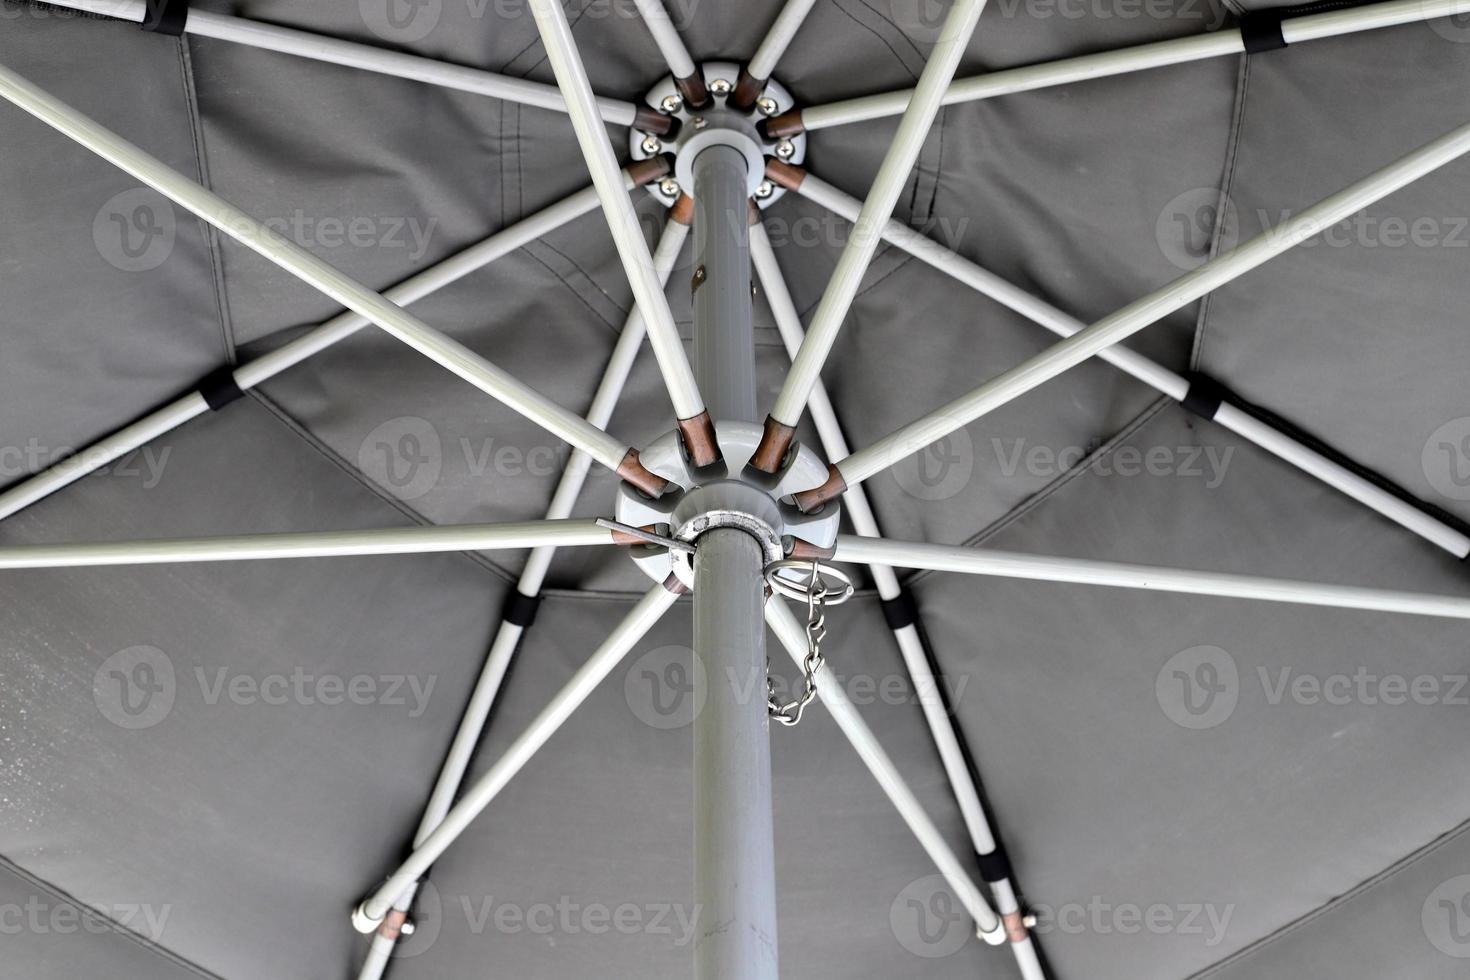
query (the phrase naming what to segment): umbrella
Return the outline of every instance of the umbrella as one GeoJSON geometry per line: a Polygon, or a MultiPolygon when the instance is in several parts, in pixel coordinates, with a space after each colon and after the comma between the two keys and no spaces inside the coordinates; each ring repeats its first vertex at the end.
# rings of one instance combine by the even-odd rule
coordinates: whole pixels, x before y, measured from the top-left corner
{"type": "Polygon", "coordinates": [[[10,167],[0,569],[6,588],[3,895],[13,975],[360,977],[475,975],[919,976],[1452,976],[1470,949],[1456,707],[1466,703],[1462,561],[1470,551],[1470,419],[1458,414],[1466,222],[1453,203],[1470,136],[1455,107],[1467,73],[1463,0],[1237,9],[1124,0],[733,4],[364,0],[313,5],[68,0],[6,7],[0,73],[10,167]]]}

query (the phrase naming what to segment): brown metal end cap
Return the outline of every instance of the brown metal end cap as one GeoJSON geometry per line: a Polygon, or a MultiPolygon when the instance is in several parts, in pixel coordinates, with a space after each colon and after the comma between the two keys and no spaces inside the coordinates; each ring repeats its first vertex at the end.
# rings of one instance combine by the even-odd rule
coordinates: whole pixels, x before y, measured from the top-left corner
{"type": "Polygon", "coordinates": [[[688,109],[695,110],[706,108],[712,100],[701,70],[696,70],[694,74],[683,78],[675,78],[675,85],[688,109]]]}
{"type": "Polygon", "coordinates": [[[763,214],[753,198],[749,200],[748,219],[748,223],[753,226],[761,222],[763,214]]]}
{"type": "Polygon", "coordinates": [[[672,170],[672,163],[667,155],[660,155],[644,160],[630,162],[627,168],[628,174],[635,186],[643,186],[670,174],[672,170]]]}
{"type": "Polygon", "coordinates": [[[641,105],[635,109],[633,128],[658,136],[667,136],[677,128],[678,121],[676,117],[664,114],[649,106],[641,105]]]}
{"type": "Polygon", "coordinates": [[[835,546],[821,547],[799,538],[794,538],[792,548],[786,556],[787,558],[807,561],[825,561],[833,558],[836,550],[835,546]]]}
{"type": "Polygon", "coordinates": [[[837,498],[847,489],[847,482],[836,464],[829,464],[828,470],[829,474],[828,479],[820,486],[795,494],[794,499],[798,509],[807,514],[814,513],[828,502],[837,498]]]}
{"type": "Polygon", "coordinates": [[[678,426],[691,461],[697,467],[709,466],[719,461],[723,457],[716,438],[715,428],[707,410],[693,417],[678,420],[678,426]]]}
{"type": "Polygon", "coordinates": [[[1003,923],[1008,941],[1012,943],[1024,942],[1028,937],[1028,931],[1024,923],[1024,915],[1019,911],[1014,911],[1003,916],[1003,923]]]}
{"type": "Polygon", "coordinates": [[[663,583],[663,587],[669,592],[675,595],[683,595],[689,593],[689,588],[681,581],[674,574],[670,573],[663,583]]]}
{"type": "Polygon", "coordinates": [[[765,173],[766,178],[786,189],[796,191],[800,186],[806,175],[806,170],[773,158],[768,158],[765,173]]]}
{"type": "Polygon", "coordinates": [[[408,918],[407,912],[395,908],[389,910],[377,930],[378,935],[390,941],[396,941],[402,933],[403,927],[408,918]]]}
{"type": "Polygon", "coordinates": [[[763,473],[774,474],[780,470],[788,453],[795,434],[795,428],[780,422],[768,415],[765,421],[763,435],[750,461],[750,465],[763,473]]]}
{"type": "Polygon", "coordinates": [[[654,498],[661,496],[670,488],[670,482],[646,469],[640,461],[638,451],[631,447],[615,471],[620,478],[645,494],[654,498]]]}
{"type": "Polygon", "coordinates": [[[670,213],[670,220],[685,226],[691,226],[694,219],[695,204],[693,198],[687,194],[681,194],[671,208],[670,213]]]}
{"type": "Polygon", "coordinates": [[[783,113],[763,120],[756,125],[762,136],[769,140],[773,140],[799,135],[805,131],[800,109],[793,109],[783,113]]]}
{"type": "MultiPolygon", "coordinates": [[[[629,547],[649,544],[649,542],[619,530],[613,529],[611,533],[613,543],[618,546],[629,547]]],[[[660,533],[657,525],[642,525],[638,529],[655,534],[660,533]]]]}
{"type": "Polygon", "coordinates": [[[754,107],[758,98],[765,89],[768,79],[758,79],[751,75],[746,67],[742,67],[727,104],[740,111],[748,111],[754,107]]]}

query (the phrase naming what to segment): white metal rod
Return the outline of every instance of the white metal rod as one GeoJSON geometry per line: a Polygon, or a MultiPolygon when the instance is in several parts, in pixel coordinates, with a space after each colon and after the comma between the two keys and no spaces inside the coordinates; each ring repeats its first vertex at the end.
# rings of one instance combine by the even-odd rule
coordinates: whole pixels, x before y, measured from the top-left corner
{"type": "Polygon", "coordinates": [[[750,75],[763,81],[768,80],[774,72],[780,59],[790,44],[815,3],[815,0],[787,0],[774,22],[750,60],[746,69],[750,75]]]}
{"type": "MultiPolygon", "coordinates": [[[[1243,53],[1244,47],[1239,27],[1228,27],[1202,35],[1176,39],[1004,70],[953,81],[945,95],[942,104],[951,105],[1205,59],[1243,53]]],[[[1288,44],[1412,23],[1465,13],[1465,0],[1395,0],[1385,3],[1285,18],[1280,24],[1288,44]]],[[[904,111],[913,90],[901,90],[800,109],[800,129],[809,131],[897,115],[904,111]]]]}
{"type": "MultiPolygon", "coordinates": [[[[990,944],[1005,942],[1005,934],[1000,918],[987,902],[921,804],[909,788],[901,773],[851,703],[840,694],[840,684],[832,675],[830,666],[824,665],[817,675],[818,697],[895,807],[907,825],[977,924],[979,933],[990,944]]],[[[807,653],[805,635],[801,625],[782,600],[773,597],[765,606],[766,621],[797,665],[801,666],[807,653]]]]}
{"type": "Polygon", "coordinates": [[[674,78],[679,79],[691,77],[697,70],[695,64],[672,22],[662,0],[636,0],[636,6],[674,78]]]}
{"type": "Polygon", "coordinates": [[[844,460],[838,469],[848,485],[867,479],[936,440],[1007,403],[1158,320],[1226,284],[1322,230],[1470,151],[1470,124],[1432,142],[1345,189],[1308,208],[1279,228],[1269,230],[1077,333],[926,416],[903,427],[844,460]]]}
{"type": "MultiPolygon", "coordinates": [[[[456,340],[437,331],[178,172],[5,67],[0,67],[0,96],[89,149],[231,237],[373,323],[555,435],[616,471],[623,463],[629,447],[527,386],[456,340]]],[[[610,178],[627,204],[620,171],[615,169],[610,178]]]]}
{"type": "MultiPolygon", "coordinates": [[[[1285,434],[1226,402],[1217,412],[1213,420],[1458,557],[1470,556],[1470,537],[1285,434]]],[[[1085,329],[1085,323],[999,277],[904,224],[893,219],[884,226],[883,237],[928,264],[1060,336],[1067,337],[1085,329]]],[[[1096,356],[1171,398],[1183,401],[1191,383],[1183,376],[1121,344],[1101,350],[1096,356]]],[[[851,221],[855,220],[862,202],[808,172],[794,186],[797,193],[851,221]]],[[[837,454],[828,446],[828,459],[835,461],[848,454],[846,449],[837,454]]],[[[818,417],[814,398],[812,408],[814,420],[818,417]]]]}
{"type": "Polygon", "coordinates": [[[550,738],[679,597],[660,583],[648,591],[512,745],[463,795],[432,833],[419,844],[397,870],[363,902],[353,920],[360,930],[373,930],[408,886],[420,878],[550,738]]]}
{"type": "MultiPolygon", "coordinates": [[[[406,79],[455,90],[478,94],[559,112],[566,112],[566,103],[555,86],[308,32],[198,9],[190,9],[185,25],[186,33],[406,79]]],[[[55,0],[54,5],[139,23],[147,18],[148,6],[145,0],[55,0]]],[[[635,103],[599,97],[597,104],[600,117],[607,123],[632,127],[638,112],[635,103]]]]}
{"type": "MultiPolygon", "coordinates": [[[[0,493],[0,519],[6,518],[205,413],[210,407],[196,390],[185,395],[0,493]]],[[[384,293],[384,298],[398,305],[411,304],[597,207],[595,191],[589,187],[507,228],[408,279],[384,293]]],[[[232,375],[237,386],[246,391],[370,325],[367,318],[346,311],[274,351],[236,368],[232,375]]]]}
{"type": "Polygon", "coordinates": [[[648,335],[678,419],[694,418],[704,413],[704,405],[662,286],[658,281],[652,259],[631,200],[618,175],[619,169],[605,128],[597,114],[592,89],[560,0],[530,0],[530,5],[555,76],[568,105],[570,117],[638,307],[642,310],[648,335]]]}
{"type": "MultiPolygon", "coordinates": [[[[975,853],[989,856],[998,846],[975,784],[916,627],[912,623],[893,632],[958,805],[975,853]]],[[[794,357],[803,336],[801,323],[763,224],[757,223],[749,231],[753,264],[787,352],[794,357]]],[[[1016,937],[1009,940],[1023,980],[1046,980],[1031,938],[1022,921],[1013,888],[1008,879],[991,884],[997,912],[1008,919],[1016,937]]],[[[824,385],[819,381],[813,389],[808,407],[827,460],[836,461],[847,455],[848,445],[824,385]]],[[[855,485],[844,492],[843,501],[849,521],[858,535],[877,538],[882,535],[863,486],[855,485]]],[[[891,566],[876,564],[869,566],[880,598],[893,600],[902,593],[898,579],[891,566]]]]}
{"type": "Polygon", "coordinates": [[[902,542],[840,534],[836,548],[835,560],[861,563],[882,562],[892,566],[1034,580],[1128,588],[1462,619],[1470,619],[1470,598],[1405,592],[1226,573],[1207,572],[1136,564],[1037,555],[955,546],[902,542]]]}
{"type": "Polygon", "coordinates": [[[215,537],[13,546],[0,547],[0,569],[24,569],[380,555],[523,549],[547,545],[563,547],[615,544],[611,532],[586,519],[505,523],[409,527],[318,532],[294,532],[215,537]]]}
{"type": "Polygon", "coordinates": [[[785,427],[796,425],[846,317],[880,239],[883,224],[889,219],[902,188],[907,180],[938,109],[944,91],[954,75],[985,4],[985,0],[954,0],[893,140],[881,164],[855,226],[833,272],[802,345],[783,384],[770,417],[785,427]]]}

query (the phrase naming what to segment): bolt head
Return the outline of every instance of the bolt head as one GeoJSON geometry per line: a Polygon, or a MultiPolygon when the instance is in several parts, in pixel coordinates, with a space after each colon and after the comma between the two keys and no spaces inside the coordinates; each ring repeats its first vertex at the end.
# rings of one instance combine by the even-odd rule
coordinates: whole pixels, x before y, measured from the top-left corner
{"type": "Polygon", "coordinates": [[[778,112],[778,106],[775,100],[767,96],[758,99],[756,105],[758,110],[762,115],[769,116],[775,116],[778,112]]]}
{"type": "Polygon", "coordinates": [[[775,152],[778,157],[783,160],[788,160],[794,156],[796,151],[796,146],[790,139],[781,139],[775,148],[775,152]]]}
{"type": "Polygon", "coordinates": [[[773,195],[775,188],[772,182],[764,179],[758,186],[755,192],[755,197],[759,199],[768,199],[773,195]]]}
{"type": "Polygon", "coordinates": [[[658,187],[661,194],[670,198],[676,198],[681,194],[681,189],[677,181],[672,178],[666,177],[659,181],[658,187]]]}
{"type": "Polygon", "coordinates": [[[416,930],[416,924],[411,920],[405,920],[400,927],[400,933],[405,936],[412,936],[416,930]]]}
{"type": "Polygon", "coordinates": [[[660,108],[663,112],[671,114],[677,112],[682,108],[683,102],[682,97],[676,93],[663,97],[660,103],[660,108]]]}
{"type": "Polygon", "coordinates": [[[640,145],[642,150],[646,153],[653,155],[659,154],[663,148],[661,141],[656,136],[648,135],[642,140],[640,145]]]}
{"type": "Polygon", "coordinates": [[[732,89],[732,84],[728,79],[719,78],[709,82],[709,88],[712,93],[722,96],[728,95],[732,89]]]}
{"type": "Polygon", "coordinates": [[[697,116],[690,120],[695,130],[704,130],[708,125],[708,121],[705,117],[697,116]]]}

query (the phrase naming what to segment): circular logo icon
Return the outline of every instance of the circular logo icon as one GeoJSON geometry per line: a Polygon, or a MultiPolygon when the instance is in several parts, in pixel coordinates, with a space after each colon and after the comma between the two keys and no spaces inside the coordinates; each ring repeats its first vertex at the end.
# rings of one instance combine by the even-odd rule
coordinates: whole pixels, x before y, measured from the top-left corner
{"type": "Polygon", "coordinates": [[[679,729],[691,724],[704,706],[708,690],[705,669],[689,647],[672,645],[650,650],[635,660],[624,676],[624,692],[626,701],[635,716],[649,726],[661,730],[679,729]]]}
{"type": "Polygon", "coordinates": [[[405,416],[391,419],[374,428],[362,441],[358,455],[358,465],[360,470],[401,500],[411,500],[423,496],[437,485],[441,474],[443,458],[440,436],[431,423],[421,417],[405,416]]]}
{"type": "Polygon", "coordinates": [[[165,262],[173,250],[176,236],[175,214],[171,203],[159,193],[147,187],[137,187],[119,193],[108,199],[99,209],[94,217],[92,232],[94,244],[99,254],[107,263],[124,272],[140,272],[155,269],[165,262]]]}
{"type": "Polygon", "coordinates": [[[1461,417],[1446,423],[1435,430],[1425,443],[1421,457],[1423,473],[1433,489],[1445,497],[1461,501],[1470,500],[1470,417],[1461,417]]]}
{"type": "Polygon", "coordinates": [[[1156,241],[1164,257],[1177,268],[1190,271],[1208,260],[1218,228],[1219,252],[1227,251],[1237,244],[1239,236],[1239,219],[1233,203],[1228,197],[1222,197],[1218,188],[1196,188],[1178,195],[1168,202],[1158,216],[1155,227],[1156,241]]]}
{"type": "MultiPolygon", "coordinates": [[[[1447,16],[1434,5],[1427,20],[1428,25],[1438,36],[1455,43],[1470,43],[1470,0],[1460,0],[1455,6],[1453,11],[1447,16]]],[[[1424,7],[1429,8],[1430,4],[1426,3],[1424,7]]]]}
{"type": "Polygon", "coordinates": [[[890,906],[890,925],[894,935],[905,949],[919,957],[940,958],[952,955],[965,946],[971,935],[971,926],[968,913],[943,876],[936,874],[916,880],[901,890],[890,906]]]}
{"type": "Polygon", "coordinates": [[[100,713],[112,723],[124,729],[135,730],[150,728],[164,720],[172,709],[177,691],[174,667],[170,658],[161,650],[153,646],[139,645],[116,652],[103,661],[94,674],[93,685],[94,702],[100,713]]]}
{"type": "Polygon", "coordinates": [[[1470,875],[1460,875],[1444,882],[1431,892],[1424,902],[1421,912],[1421,924],[1426,937],[1439,951],[1452,958],[1470,958],[1470,875]]]}
{"type": "Polygon", "coordinates": [[[409,43],[423,39],[436,28],[443,11],[443,0],[359,0],[359,12],[364,24],[372,33],[385,40],[397,43],[409,43]]]}
{"type": "Polygon", "coordinates": [[[1169,719],[1182,727],[1198,730],[1213,728],[1225,722],[1234,713],[1239,697],[1239,682],[1237,666],[1232,656],[1221,647],[1202,645],[1183,650],[1168,659],[1156,676],[1155,692],[1160,707],[1169,719]]]}
{"type": "Polygon", "coordinates": [[[962,426],[933,442],[922,444],[914,440],[897,446],[890,455],[890,469],[895,480],[903,491],[918,500],[937,501],[952,498],[968,486],[973,476],[975,461],[973,444],[969,434],[962,426]]]}
{"type": "Polygon", "coordinates": [[[442,931],[444,916],[443,902],[440,894],[430,878],[420,882],[408,918],[412,925],[412,932],[401,933],[394,947],[392,955],[393,959],[406,959],[421,955],[433,945],[442,931]]]}

